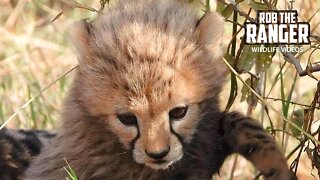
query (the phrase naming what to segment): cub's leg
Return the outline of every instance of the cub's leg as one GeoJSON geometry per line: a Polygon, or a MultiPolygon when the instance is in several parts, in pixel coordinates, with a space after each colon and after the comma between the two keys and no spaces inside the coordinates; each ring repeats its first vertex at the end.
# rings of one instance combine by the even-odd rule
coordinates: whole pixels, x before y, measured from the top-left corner
{"type": "Polygon", "coordinates": [[[223,137],[227,147],[230,149],[231,153],[239,153],[253,163],[254,165],[262,174],[267,180],[286,180],[293,179],[287,165],[286,159],[278,147],[272,136],[265,132],[261,126],[254,120],[250,118],[237,113],[228,113],[222,121],[223,130],[224,134],[223,137]]]}

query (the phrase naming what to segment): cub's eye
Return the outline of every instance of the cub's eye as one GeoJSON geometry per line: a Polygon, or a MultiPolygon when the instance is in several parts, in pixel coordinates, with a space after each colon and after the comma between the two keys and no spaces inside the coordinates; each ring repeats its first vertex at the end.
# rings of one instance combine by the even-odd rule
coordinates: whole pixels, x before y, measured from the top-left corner
{"type": "Polygon", "coordinates": [[[117,116],[120,122],[125,125],[130,126],[135,125],[137,124],[137,120],[136,116],[130,113],[124,113],[122,114],[118,114],[117,116]]]}
{"type": "Polygon", "coordinates": [[[186,107],[177,107],[173,109],[169,112],[169,118],[172,120],[178,120],[184,117],[186,114],[188,110],[188,106],[184,106],[186,107]]]}

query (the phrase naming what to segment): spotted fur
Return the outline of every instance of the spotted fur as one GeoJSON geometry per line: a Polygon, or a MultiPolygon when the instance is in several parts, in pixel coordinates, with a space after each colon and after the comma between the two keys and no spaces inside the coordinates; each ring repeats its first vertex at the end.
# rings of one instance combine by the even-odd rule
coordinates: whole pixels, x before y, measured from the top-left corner
{"type": "Polygon", "coordinates": [[[0,180],[16,180],[23,179],[24,172],[27,168],[32,160],[34,156],[38,155],[41,151],[42,147],[46,144],[50,143],[51,139],[56,135],[46,131],[32,130],[20,130],[4,129],[0,131],[0,180]]]}
{"type": "Polygon", "coordinates": [[[79,67],[64,107],[62,124],[57,136],[51,144],[45,147],[42,153],[36,157],[26,174],[26,179],[30,180],[45,179],[49,180],[64,179],[67,175],[63,168],[66,158],[79,179],[210,179],[218,171],[226,157],[233,153],[239,153],[251,161],[269,180],[278,179],[284,180],[290,179],[287,164],[275,141],[253,120],[236,113],[220,112],[218,99],[227,71],[221,60],[223,53],[221,46],[223,39],[223,18],[215,13],[206,13],[201,19],[196,11],[183,2],[172,0],[122,0],[117,4],[92,22],[83,22],[76,27],[73,34],[73,41],[78,53],[79,67]],[[188,112],[178,119],[171,119],[170,112],[181,106],[188,112]],[[120,120],[123,115],[130,116],[128,122],[120,120]]]}

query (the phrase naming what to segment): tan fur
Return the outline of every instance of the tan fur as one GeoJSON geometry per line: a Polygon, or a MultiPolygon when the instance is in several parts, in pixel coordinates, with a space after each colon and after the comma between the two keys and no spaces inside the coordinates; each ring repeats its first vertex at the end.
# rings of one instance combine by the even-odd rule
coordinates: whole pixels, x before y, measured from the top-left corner
{"type": "Polygon", "coordinates": [[[172,122],[172,129],[184,138],[184,142],[190,142],[196,130],[196,125],[201,116],[198,104],[208,98],[217,96],[223,80],[215,77],[222,77],[227,73],[220,60],[222,53],[221,47],[223,31],[223,20],[217,13],[207,13],[200,22],[196,11],[184,4],[173,0],[137,0],[133,1],[123,0],[93,21],[91,25],[81,24],[75,28],[73,40],[79,55],[79,68],[66,102],[62,117],[63,123],[57,138],[51,145],[45,148],[43,152],[33,163],[27,174],[27,179],[64,179],[67,175],[62,168],[65,164],[65,157],[80,179],[158,179],[164,172],[156,169],[166,169],[171,165],[180,160],[183,155],[183,148],[177,136],[171,132],[168,112],[178,106],[188,105],[189,109],[187,115],[180,121],[172,122]],[[117,118],[117,114],[131,112],[137,117],[139,129],[123,125],[117,118]],[[169,154],[163,159],[168,162],[161,165],[153,164],[154,160],[146,155],[146,151],[151,152],[159,152],[170,146],[169,154]],[[130,151],[133,140],[135,147],[130,151]]]}

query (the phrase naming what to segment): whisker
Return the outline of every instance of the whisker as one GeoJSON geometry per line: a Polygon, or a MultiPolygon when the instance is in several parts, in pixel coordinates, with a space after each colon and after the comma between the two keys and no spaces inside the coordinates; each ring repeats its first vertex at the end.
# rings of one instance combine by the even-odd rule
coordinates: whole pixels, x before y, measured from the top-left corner
{"type": "Polygon", "coordinates": [[[126,154],[128,152],[123,152],[121,153],[115,154],[115,156],[126,154]]]}
{"type": "Polygon", "coordinates": [[[195,159],[198,159],[196,157],[188,152],[185,152],[186,154],[195,159]]]}

